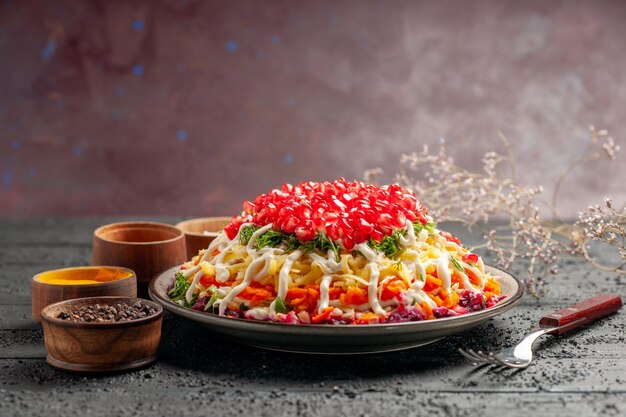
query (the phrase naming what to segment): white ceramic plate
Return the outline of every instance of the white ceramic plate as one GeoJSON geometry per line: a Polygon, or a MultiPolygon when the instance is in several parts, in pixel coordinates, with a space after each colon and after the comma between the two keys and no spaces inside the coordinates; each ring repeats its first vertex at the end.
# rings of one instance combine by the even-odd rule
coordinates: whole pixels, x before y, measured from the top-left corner
{"type": "Polygon", "coordinates": [[[394,351],[416,347],[432,343],[449,335],[465,331],[476,326],[492,317],[503,313],[513,307],[521,299],[523,292],[523,285],[511,275],[497,268],[486,266],[487,271],[500,278],[501,292],[506,298],[491,308],[458,316],[423,321],[386,324],[354,325],[290,325],[279,323],[222,317],[212,313],[202,312],[183,307],[171,301],[167,295],[167,291],[180,267],[171,268],[153,279],[149,287],[150,297],[172,313],[195,321],[224,336],[241,343],[268,349],[293,352],[321,354],[356,354],[394,351]]]}

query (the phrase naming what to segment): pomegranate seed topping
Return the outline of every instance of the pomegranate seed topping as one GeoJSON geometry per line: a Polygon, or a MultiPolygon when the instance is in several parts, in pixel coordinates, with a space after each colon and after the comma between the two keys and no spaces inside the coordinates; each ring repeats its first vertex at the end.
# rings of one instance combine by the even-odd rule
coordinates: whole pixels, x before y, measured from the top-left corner
{"type": "MultiPolygon", "coordinates": [[[[253,202],[247,201],[243,204],[244,211],[243,216],[235,216],[225,230],[228,237],[233,240],[242,224],[251,223],[261,227],[271,223],[274,229],[287,233],[295,233],[297,238],[302,241],[313,240],[318,233],[325,233],[328,237],[348,250],[352,250],[356,244],[363,243],[370,239],[380,241],[387,235],[391,235],[395,229],[404,228],[408,222],[420,221],[423,225],[428,222],[428,211],[416,198],[413,192],[394,184],[379,187],[357,181],[349,182],[342,178],[332,182],[306,182],[295,185],[283,184],[281,189],[276,189],[256,197],[253,202]]],[[[456,241],[455,237],[443,235],[449,240],[456,241]]],[[[473,257],[468,254],[467,262],[472,262],[473,257]]]]}

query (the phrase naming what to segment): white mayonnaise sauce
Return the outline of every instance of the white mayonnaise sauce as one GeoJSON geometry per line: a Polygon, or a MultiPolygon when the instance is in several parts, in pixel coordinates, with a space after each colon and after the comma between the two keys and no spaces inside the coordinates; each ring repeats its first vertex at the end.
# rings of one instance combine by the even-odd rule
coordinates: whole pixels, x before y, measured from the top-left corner
{"type": "Polygon", "coordinates": [[[405,298],[402,302],[406,305],[410,305],[414,302],[418,304],[424,302],[428,304],[432,308],[438,307],[437,306],[436,302],[431,299],[425,292],[420,289],[416,289],[414,283],[414,287],[409,289],[405,294],[405,298]]]}
{"type": "Polygon", "coordinates": [[[450,256],[447,251],[443,251],[438,259],[437,264],[437,274],[438,278],[442,280],[442,285],[445,290],[449,289],[451,285],[451,273],[449,269],[450,256]]]}
{"type": "Polygon", "coordinates": [[[329,288],[332,281],[333,276],[330,274],[325,274],[322,278],[320,285],[320,299],[318,305],[318,314],[321,314],[329,305],[329,288]]]}
{"type": "MultiPolygon", "coordinates": [[[[241,231],[244,227],[250,225],[249,223],[245,223],[240,226],[239,230],[234,238],[230,241],[225,242],[225,244],[219,246],[220,252],[214,261],[215,265],[216,273],[216,280],[219,282],[226,282],[230,276],[230,273],[227,268],[224,262],[224,258],[229,251],[231,251],[234,246],[239,243],[239,239],[241,231]]],[[[254,237],[258,236],[258,232],[264,228],[261,228],[255,232],[250,240],[252,243],[254,237]]],[[[211,244],[209,248],[212,246],[211,244]]]]}
{"type": "Polygon", "coordinates": [[[369,272],[368,297],[368,301],[373,312],[377,314],[385,314],[385,312],[381,306],[377,295],[378,291],[378,285],[380,273],[378,260],[380,256],[365,243],[355,245],[354,249],[362,253],[364,257],[368,260],[367,268],[369,272]]]}
{"type": "MultiPolygon", "coordinates": [[[[224,247],[228,243],[228,239],[225,232],[217,234],[219,235],[211,242],[209,246],[205,251],[203,255],[200,260],[200,262],[208,260],[208,259],[216,248],[224,247]]],[[[235,239],[238,239],[239,233],[238,233],[235,239]]]]}
{"type": "Polygon", "coordinates": [[[426,270],[425,266],[420,259],[418,253],[411,249],[406,249],[406,250],[403,256],[407,259],[402,259],[402,267],[407,271],[407,275],[411,281],[415,283],[414,285],[418,285],[420,290],[424,286],[425,282],[426,274],[426,270]]]}
{"type": "Polygon", "coordinates": [[[404,246],[410,246],[414,245],[416,241],[416,237],[413,225],[409,220],[408,222],[407,220],[405,229],[407,233],[406,237],[401,234],[400,233],[399,240],[400,244],[404,246]]]}
{"type": "Polygon", "coordinates": [[[445,244],[445,246],[447,250],[449,250],[451,249],[457,252],[463,252],[463,248],[455,243],[456,242],[447,241],[446,239],[445,244]]]}
{"type": "Polygon", "coordinates": [[[268,313],[267,308],[263,307],[255,307],[245,312],[245,317],[248,318],[258,320],[264,320],[268,318],[268,313]]]}
{"type": "Polygon", "coordinates": [[[481,257],[479,257],[477,265],[479,270],[483,274],[485,273],[484,264],[484,263],[481,257]]]}
{"type": "Polygon", "coordinates": [[[191,285],[188,289],[185,294],[185,298],[188,303],[192,302],[193,297],[193,293],[198,282],[202,275],[201,266],[200,264],[189,269],[182,271],[182,274],[186,281],[190,277],[195,274],[194,278],[191,285]]]}
{"type": "MultiPolygon", "coordinates": [[[[284,262],[279,273],[278,287],[277,292],[277,297],[284,301],[288,289],[289,275],[295,261],[301,257],[302,253],[300,250],[296,250],[287,257],[284,262]]],[[[276,313],[276,298],[270,305],[269,310],[270,316],[274,316],[276,313]]]]}
{"type": "Polygon", "coordinates": [[[318,254],[311,253],[309,256],[321,267],[324,272],[320,285],[320,299],[318,305],[318,314],[321,314],[329,305],[329,288],[333,278],[333,274],[342,269],[342,265],[336,261],[334,251],[328,250],[326,259],[318,254]]]}
{"type": "Polygon", "coordinates": [[[276,249],[272,249],[264,252],[262,255],[255,258],[248,266],[245,273],[243,281],[232,289],[224,298],[219,305],[219,315],[224,315],[226,309],[231,301],[244,290],[246,289],[253,280],[257,280],[265,276],[269,264],[274,256],[276,249]]]}
{"type": "MultiPolygon", "coordinates": [[[[474,276],[478,278],[480,287],[484,289],[485,283],[485,281],[483,276],[480,270],[464,262],[460,262],[463,268],[464,268],[472,272],[474,276]]],[[[469,277],[468,280],[469,282],[469,277]]]]}

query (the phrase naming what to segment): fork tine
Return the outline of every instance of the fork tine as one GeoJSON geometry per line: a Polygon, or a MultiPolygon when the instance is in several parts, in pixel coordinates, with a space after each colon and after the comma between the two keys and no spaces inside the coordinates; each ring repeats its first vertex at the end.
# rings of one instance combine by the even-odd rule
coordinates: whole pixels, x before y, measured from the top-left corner
{"type": "Polygon", "coordinates": [[[489,354],[489,357],[491,361],[491,362],[497,365],[508,367],[512,367],[508,363],[495,356],[491,351],[489,354]]]}
{"type": "Polygon", "coordinates": [[[494,357],[492,352],[486,352],[486,353],[480,350],[476,351],[478,352],[474,352],[472,351],[476,356],[482,358],[482,360],[493,364],[496,364],[495,360],[494,362],[494,357]]]}
{"type": "Polygon", "coordinates": [[[466,358],[472,361],[476,361],[479,359],[467,351],[461,348],[459,348],[457,349],[460,354],[466,358]]]}
{"type": "Polygon", "coordinates": [[[477,363],[486,363],[487,361],[483,357],[476,354],[472,349],[468,349],[467,351],[461,348],[457,349],[463,356],[472,361],[477,363]]]}
{"type": "Polygon", "coordinates": [[[513,363],[507,362],[502,360],[495,355],[491,352],[484,353],[481,350],[475,351],[473,349],[469,349],[465,350],[461,348],[458,348],[459,353],[460,353],[468,359],[475,363],[477,365],[484,365],[488,364],[495,365],[507,368],[516,368],[517,366],[513,363]]]}
{"type": "Polygon", "coordinates": [[[488,360],[492,363],[496,365],[497,365],[510,369],[521,368],[518,364],[504,360],[503,360],[495,355],[491,352],[489,352],[488,360]]]}

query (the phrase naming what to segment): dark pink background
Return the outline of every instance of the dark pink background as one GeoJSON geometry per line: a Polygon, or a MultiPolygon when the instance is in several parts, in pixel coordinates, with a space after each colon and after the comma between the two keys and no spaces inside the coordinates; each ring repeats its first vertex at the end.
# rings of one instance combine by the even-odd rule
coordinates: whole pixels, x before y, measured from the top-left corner
{"type": "MultiPolygon", "coordinates": [[[[453,154],[465,166],[479,171],[483,152],[503,149],[496,135],[499,130],[508,135],[527,184],[549,184],[569,160],[580,156],[587,137],[587,124],[607,127],[621,143],[626,112],[626,3],[618,1],[572,2],[436,1],[380,2],[358,1],[301,2],[123,1],[1,1],[0,7],[0,216],[130,214],[215,215],[239,212],[242,201],[286,182],[337,178],[360,179],[365,169],[382,166],[391,179],[401,153],[419,150],[422,144],[434,145],[444,136],[453,154]]],[[[620,155],[616,162],[591,165],[591,175],[577,172],[565,187],[561,207],[568,216],[609,194],[622,201],[626,197],[624,156],[620,155]]]]}

